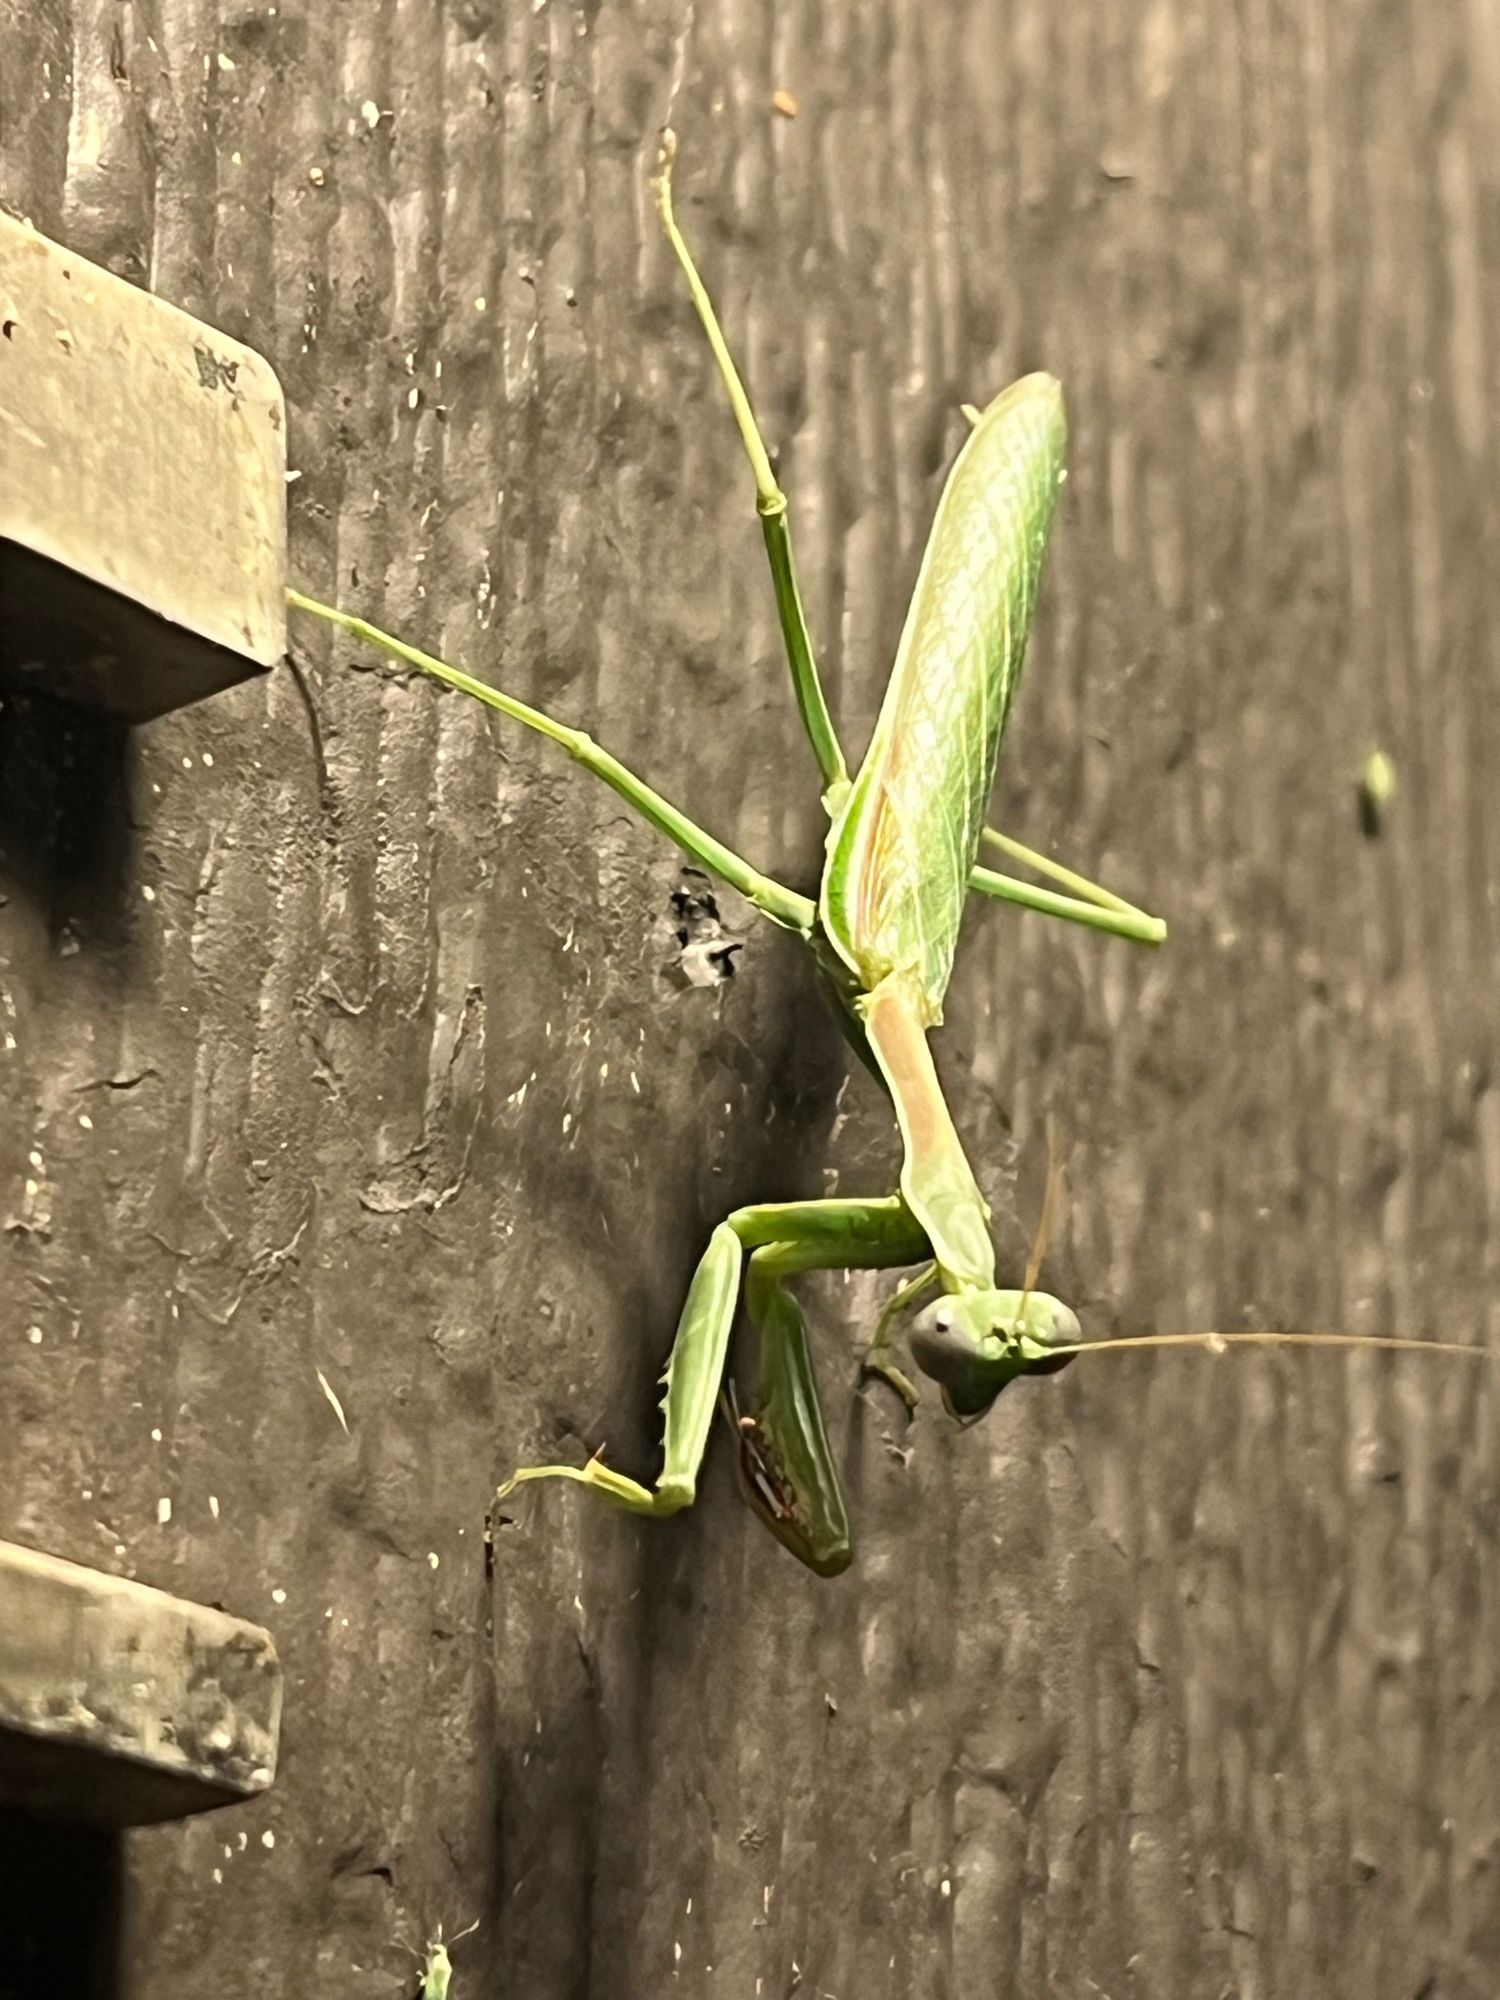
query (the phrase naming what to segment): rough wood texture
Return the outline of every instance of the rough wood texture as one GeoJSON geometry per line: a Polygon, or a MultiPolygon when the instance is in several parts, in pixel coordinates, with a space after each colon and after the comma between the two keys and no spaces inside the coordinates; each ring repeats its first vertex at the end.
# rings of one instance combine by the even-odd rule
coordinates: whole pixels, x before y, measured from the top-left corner
{"type": "MultiPolygon", "coordinates": [[[[1500,1957],[1500,1618],[1495,1387],[1470,1364],[1315,1357],[1103,1359],[1017,1391],[967,1434],[855,1391],[853,1355],[876,1294],[863,1280],[816,1294],[826,1383],[863,1549],[837,1585],[803,1576],[739,1506],[722,1449],[694,1514],[653,1531],[558,1489],[525,1498],[485,1580],[480,1523],[496,1475],[559,1445],[650,1466],[656,1369],[704,1231],[732,1199],[887,1184],[892,1134],[785,942],[754,929],[721,990],[673,978],[675,859],[554,754],[299,627],[297,668],[141,731],[81,796],[55,731],[7,711],[1,1164],[6,1258],[0,1530],[265,1620],[288,1672],[283,1774],[268,1805],[133,1841],[129,1991],[156,1999],[402,1991],[401,1936],[482,1919],[456,1962],[467,1995],[1204,1996],[1490,2000],[1500,1957]]],[[[1495,444],[1500,28],[1486,6],[1000,0],[503,6],[495,0],[283,0],[280,6],[40,4],[0,11],[1,195],[44,228],[262,349],[288,388],[297,576],[585,724],[755,858],[809,880],[819,853],[815,782],[783,679],[745,469],[646,193],[655,129],[669,108],[682,140],[680,203],[782,459],[811,605],[851,741],[868,729],[962,401],[1044,363],[1069,390],[1073,473],[1001,786],[1000,820],[1163,910],[1175,930],[1159,958],[998,909],[975,910],[939,1060],[992,1191],[1020,1267],[1049,1106],[1071,1142],[1071,1208],[1050,1276],[1095,1331],[1282,1322],[1495,1339],[1500,1272],[1495,883],[1500,880],[1495,444]],[[1385,839],[1361,842],[1353,781],[1376,741],[1395,752],[1402,786],[1385,839]]]]}

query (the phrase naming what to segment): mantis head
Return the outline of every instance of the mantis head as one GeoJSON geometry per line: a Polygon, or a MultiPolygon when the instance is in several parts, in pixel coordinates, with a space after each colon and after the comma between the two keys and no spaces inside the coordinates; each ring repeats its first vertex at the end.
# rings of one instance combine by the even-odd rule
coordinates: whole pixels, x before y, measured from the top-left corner
{"type": "Polygon", "coordinates": [[[1052,1373],[1065,1366],[1081,1336],[1081,1325],[1072,1310],[1048,1294],[1032,1291],[974,1289],[942,1296],[920,1313],[911,1326],[910,1349],[917,1367],[942,1387],[945,1404],[953,1415],[968,1418],[982,1416],[1009,1382],[1026,1373],[1052,1373]]]}

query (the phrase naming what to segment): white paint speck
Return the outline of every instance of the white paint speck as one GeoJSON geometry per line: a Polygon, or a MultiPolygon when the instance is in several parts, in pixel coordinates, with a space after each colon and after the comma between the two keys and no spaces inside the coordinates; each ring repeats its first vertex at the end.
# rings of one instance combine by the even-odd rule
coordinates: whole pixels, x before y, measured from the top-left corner
{"type": "Polygon", "coordinates": [[[348,1435],[349,1427],[341,1401],[321,1369],[315,1368],[315,1376],[343,1431],[348,1435]]]}
{"type": "Polygon", "coordinates": [[[483,314],[487,309],[487,299],[483,294],[474,299],[474,310],[478,313],[483,314]]]}
{"type": "Polygon", "coordinates": [[[365,99],[360,106],[360,114],[367,126],[373,130],[378,123],[381,115],[379,107],[374,100],[365,99]]]}
{"type": "Polygon", "coordinates": [[[161,1496],[156,1503],[156,1518],[158,1526],[166,1526],[172,1518],[172,1502],[169,1496],[161,1496]]]}
{"type": "Polygon", "coordinates": [[[268,1850],[273,1849],[276,1843],[274,1831],[268,1828],[261,1834],[261,1845],[268,1850]]]}
{"type": "Polygon", "coordinates": [[[270,1593],[272,1601],[279,1606],[285,1604],[287,1600],[287,1594],[284,1588],[276,1587],[270,1593]]]}
{"type": "Polygon", "coordinates": [[[213,1519],[218,1520],[220,1512],[220,1506],[219,1501],[216,1495],[210,1494],[208,1497],[208,1502],[210,1513],[213,1519]]]}
{"type": "Polygon", "coordinates": [[[227,53],[220,51],[217,55],[217,65],[220,71],[226,73],[234,72],[236,65],[231,57],[227,53]]]}
{"type": "Polygon", "coordinates": [[[435,1571],[440,1567],[440,1557],[438,1553],[434,1551],[429,1551],[427,1559],[431,1569],[435,1571]]]}
{"type": "Polygon", "coordinates": [[[43,1338],[41,1326],[33,1324],[27,1328],[26,1338],[31,1345],[41,1345],[43,1338]]]}
{"type": "Polygon", "coordinates": [[[162,1430],[158,1427],[153,1427],[150,1432],[151,1440],[155,1443],[161,1443],[163,1438],[162,1430]]]}
{"type": "Polygon", "coordinates": [[[205,767],[211,768],[214,763],[214,758],[211,752],[203,751],[201,761],[205,767]]]}
{"type": "Polygon", "coordinates": [[[222,1870],[216,1866],[212,1871],[212,1880],[217,1884],[222,1884],[224,1878],[222,1870]]]}
{"type": "Polygon", "coordinates": [[[93,1129],[93,1119],[86,1113],[79,1113],[77,1121],[82,1130],[89,1131],[93,1129]]]}

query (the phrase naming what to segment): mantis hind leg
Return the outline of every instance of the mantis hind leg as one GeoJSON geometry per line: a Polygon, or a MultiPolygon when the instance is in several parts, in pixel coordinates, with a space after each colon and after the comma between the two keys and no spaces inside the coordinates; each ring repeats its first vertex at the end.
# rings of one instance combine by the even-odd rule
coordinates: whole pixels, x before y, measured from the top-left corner
{"type": "Polygon", "coordinates": [[[778,613],[799,711],[823,777],[826,804],[832,813],[847,788],[849,775],[824,696],[797,581],[788,520],[788,502],[777,481],[744,384],[722,332],[714,306],[674,217],[670,181],[675,157],[675,135],[664,132],[654,187],[665,233],[681,267],[728,396],[756,482],[758,509],[774,584],[778,613]]]}
{"type": "Polygon", "coordinates": [[[741,1463],[755,1508],[784,1542],[812,1566],[830,1573],[848,1562],[846,1519],[842,1526],[843,1558],[838,1560],[842,1498],[819,1411],[804,1320],[782,1280],[798,1272],[816,1269],[889,1267],[916,1262],[927,1254],[927,1240],[899,1196],[870,1200],[836,1200],[757,1205],[737,1210],[715,1229],[689,1287],[665,1375],[663,1466],[650,1488],[593,1458],[583,1466],[543,1465],[521,1468],[498,1491],[501,1501],[521,1483],[541,1478],[570,1478],[631,1512],[666,1518],[691,1505],[724,1372],[747,1253],[751,1259],[747,1298],[760,1343],[762,1409],[741,1424],[741,1463]],[[757,1470],[774,1481],[779,1503],[773,1508],[749,1478],[748,1453],[754,1451],[757,1470]],[[802,1546],[784,1529],[806,1522],[802,1546]]]}

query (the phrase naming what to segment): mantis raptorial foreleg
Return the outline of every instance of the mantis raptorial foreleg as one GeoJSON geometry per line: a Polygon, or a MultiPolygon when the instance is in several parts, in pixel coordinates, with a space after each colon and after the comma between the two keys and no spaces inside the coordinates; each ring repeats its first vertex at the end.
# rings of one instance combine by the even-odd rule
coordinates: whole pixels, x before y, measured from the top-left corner
{"type": "Polygon", "coordinates": [[[448,686],[464,692],[559,744],[569,755],[616,791],[635,811],[697,863],[740,892],[752,905],[777,924],[808,936],[816,920],[816,904],[760,872],[685,815],[581,731],[559,723],[541,711],[384,632],[364,620],[291,590],[287,600],[296,607],[314,614],[448,686]]]}
{"type": "Polygon", "coordinates": [[[633,1512],[662,1518],[690,1506],[721,1385],[747,1257],[746,1303],[760,1342],[762,1408],[740,1422],[741,1466],[752,1503],[778,1536],[814,1568],[829,1574],[848,1565],[850,1549],[842,1496],[817,1401],[805,1324],[784,1280],[797,1273],[822,1269],[895,1267],[917,1262],[927,1255],[927,1240],[899,1196],[872,1200],[832,1200],[748,1206],[732,1213],[714,1232],[693,1276],[665,1374],[663,1468],[652,1490],[592,1458],[585,1466],[549,1465],[526,1467],[513,1474],[496,1497],[503,1500],[520,1483],[549,1476],[574,1480],[633,1512]]]}

